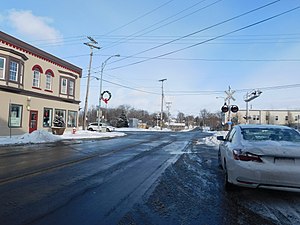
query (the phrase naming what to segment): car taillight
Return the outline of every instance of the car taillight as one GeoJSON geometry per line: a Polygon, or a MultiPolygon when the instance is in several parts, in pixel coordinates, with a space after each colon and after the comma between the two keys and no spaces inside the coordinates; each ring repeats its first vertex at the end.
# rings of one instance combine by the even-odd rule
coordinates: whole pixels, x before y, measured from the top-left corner
{"type": "Polygon", "coordinates": [[[260,156],[247,152],[243,152],[243,151],[239,149],[237,150],[233,150],[233,156],[235,160],[246,161],[262,162],[261,158],[260,157],[260,156]]]}

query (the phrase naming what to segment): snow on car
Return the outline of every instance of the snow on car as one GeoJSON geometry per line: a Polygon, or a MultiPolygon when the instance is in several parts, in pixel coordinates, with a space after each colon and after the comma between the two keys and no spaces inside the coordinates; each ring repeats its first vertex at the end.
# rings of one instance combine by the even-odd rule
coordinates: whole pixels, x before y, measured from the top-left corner
{"type": "Polygon", "coordinates": [[[218,157],[220,166],[223,168],[225,177],[225,188],[229,189],[236,185],[255,188],[266,188],[280,190],[295,191],[300,192],[300,134],[295,130],[286,126],[266,125],[236,125],[231,130],[226,137],[220,136],[216,138],[222,141],[219,147],[218,157]]]}

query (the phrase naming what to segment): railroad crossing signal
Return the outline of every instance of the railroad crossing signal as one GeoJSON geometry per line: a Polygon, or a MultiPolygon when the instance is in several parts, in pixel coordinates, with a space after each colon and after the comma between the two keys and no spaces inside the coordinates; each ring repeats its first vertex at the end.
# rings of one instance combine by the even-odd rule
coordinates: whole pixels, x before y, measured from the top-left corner
{"type": "Polygon", "coordinates": [[[229,90],[224,92],[227,94],[227,97],[225,98],[225,102],[228,100],[232,99],[233,101],[237,100],[233,97],[233,95],[235,92],[233,89],[232,91],[230,86],[229,85],[229,90]]]}

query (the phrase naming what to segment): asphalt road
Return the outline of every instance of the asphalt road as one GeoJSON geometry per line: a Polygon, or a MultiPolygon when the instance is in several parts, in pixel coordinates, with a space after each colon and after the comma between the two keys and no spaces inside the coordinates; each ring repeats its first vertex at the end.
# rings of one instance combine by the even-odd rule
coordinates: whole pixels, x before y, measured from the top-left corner
{"type": "Polygon", "coordinates": [[[277,192],[262,190],[237,189],[233,192],[225,192],[223,186],[223,173],[217,165],[217,149],[200,143],[202,138],[211,134],[195,131],[182,133],[156,132],[129,133],[124,137],[114,139],[77,142],[61,142],[56,144],[42,145],[34,145],[0,150],[0,224],[38,224],[42,225],[53,224],[91,225],[102,224],[110,225],[117,224],[255,224],[300,224],[300,195],[295,193],[277,192]]]}

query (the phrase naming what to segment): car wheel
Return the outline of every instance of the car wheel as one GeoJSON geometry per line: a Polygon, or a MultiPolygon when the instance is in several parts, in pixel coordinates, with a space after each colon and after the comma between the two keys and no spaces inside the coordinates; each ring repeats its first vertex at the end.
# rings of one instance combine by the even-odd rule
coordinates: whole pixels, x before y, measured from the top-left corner
{"type": "Polygon", "coordinates": [[[89,131],[93,131],[93,129],[92,128],[88,128],[89,131]]]}
{"type": "Polygon", "coordinates": [[[226,191],[231,191],[235,189],[235,185],[229,182],[228,179],[228,174],[227,170],[226,161],[224,161],[224,186],[226,191]]]}
{"type": "Polygon", "coordinates": [[[108,128],[106,128],[107,133],[108,132],[110,132],[112,131],[108,128]]]}

